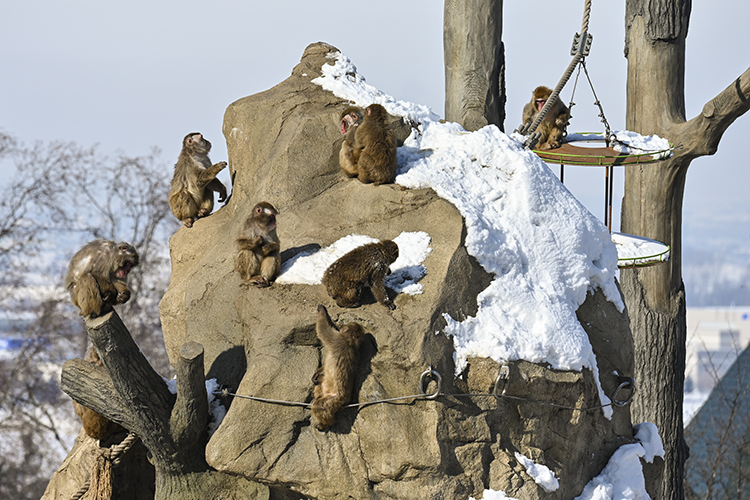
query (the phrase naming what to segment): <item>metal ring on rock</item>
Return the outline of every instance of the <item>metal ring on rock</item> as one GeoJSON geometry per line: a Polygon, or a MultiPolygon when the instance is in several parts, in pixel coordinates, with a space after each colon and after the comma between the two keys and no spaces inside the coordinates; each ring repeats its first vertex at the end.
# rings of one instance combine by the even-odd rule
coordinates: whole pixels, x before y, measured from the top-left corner
{"type": "Polygon", "coordinates": [[[625,381],[619,384],[612,396],[612,404],[619,407],[624,406],[630,403],[632,399],[635,392],[635,382],[632,377],[628,377],[625,381]],[[619,400],[617,397],[619,392],[624,389],[630,389],[630,393],[625,400],[619,400]]]}
{"type": "Polygon", "coordinates": [[[422,373],[420,377],[419,388],[421,393],[425,398],[429,400],[436,399],[439,395],[441,391],[442,381],[442,376],[430,366],[429,368],[422,373]],[[427,387],[430,378],[436,382],[437,387],[434,393],[429,396],[426,391],[427,387]]]}
{"type": "Polygon", "coordinates": [[[509,369],[507,365],[500,366],[500,371],[496,380],[493,390],[493,395],[498,398],[505,396],[508,384],[509,378],[509,369]],[[500,393],[498,392],[502,381],[502,390],[500,393]]]}

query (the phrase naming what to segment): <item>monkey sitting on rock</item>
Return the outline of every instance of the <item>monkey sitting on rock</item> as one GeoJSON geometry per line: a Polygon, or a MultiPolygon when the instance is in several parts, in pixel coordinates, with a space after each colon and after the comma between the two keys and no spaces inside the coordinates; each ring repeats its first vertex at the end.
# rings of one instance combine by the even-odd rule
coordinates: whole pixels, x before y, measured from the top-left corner
{"type": "Polygon", "coordinates": [[[235,259],[235,269],[239,272],[244,284],[249,284],[259,287],[269,287],[281,268],[280,245],[276,230],[276,216],[278,212],[273,205],[265,201],[256,204],[236,240],[237,252],[235,259]]]}
{"type": "Polygon", "coordinates": [[[323,430],[331,426],[334,422],[336,413],[350,401],[353,389],[355,377],[360,355],[360,346],[365,334],[360,324],[354,322],[345,325],[339,330],[332,322],[324,305],[319,305],[317,313],[316,332],[326,351],[325,357],[322,365],[315,373],[312,379],[314,385],[314,398],[312,404],[312,413],[317,422],[315,426],[317,430],[323,430]]]}
{"type": "Polygon", "coordinates": [[[376,185],[393,182],[397,168],[396,144],[393,133],[387,123],[387,112],[381,104],[372,104],[363,111],[359,108],[353,107],[345,109],[341,116],[341,131],[345,136],[340,150],[339,159],[340,167],[350,177],[357,177],[363,183],[372,183],[376,185]]]}
{"type": "Polygon", "coordinates": [[[227,198],[226,188],[216,175],[228,165],[223,161],[212,165],[208,155],[213,145],[199,133],[189,133],[183,140],[182,150],[175,165],[169,196],[169,201],[172,212],[186,227],[190,228],[196,219],[208,216],[214,208],[214,191],[219,193],[218,202],[224,202],[227,198]]]}
{"type": "Polygon", "coordinates": [[[377,301],[392,311],[396,307],[389,298],[383,281],[390,272],[389,266],[398,258],[399,252],[397,244],[389,239],[374,243],[371,243],[358,247],[344,255],[327,268],[322,279],[328,293],[340,307],[354,308],[360,306],[362,293],[364,289],[369,287],[377,301]]]}
{"type": "Polygon", "coordinates": [[[66,288],[69,292],[73,304],[80,309],[80,315],[86,317],[90,316],[97,317],[110,310],[114,304],[123,304],[129,300],[131,293],[127,285],[127,278],[131,270],[138,265],[139,257],[135,249],[128,243],[98,239],[88,243],[77,252],[70,261],[64,280],[66,288]]]}
{"type": "MultiPolygon", "coordinates": [[[[540,150],[548,150],[558,148],[562,143],[570,117],[570,112],[567,106],[558,98],[551,106],[544,118],[535,131],[528,131],[529,134],[539,130],[541,134],[535,149],[540,150]]],[[[547,86],[539,86],[533,92],[531,101],[524,105],[522,119],[524,125],[533,123],[537,116],[544,106],[552,92],[547,86]]]]}

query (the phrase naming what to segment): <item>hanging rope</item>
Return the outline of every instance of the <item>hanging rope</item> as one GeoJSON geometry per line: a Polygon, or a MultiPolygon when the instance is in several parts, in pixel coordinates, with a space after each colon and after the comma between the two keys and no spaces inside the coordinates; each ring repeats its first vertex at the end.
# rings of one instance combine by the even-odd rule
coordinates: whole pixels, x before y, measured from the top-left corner
{"type": "Polygon", "coordinates": [[[128,451],[139,438],[136,434],[130,432],[122,442],[115,446],[110,447],[109,451],[104,453],[98,457],[93,467],[91,476],[71,498],[71,500],[80,500],[93,485],[92,491],[96,493],[95,498],[111,498],[112,494],[112,486],[113,474],[112,468],[116,467],[121,464],[122,455],[128,451]]]}
{"type": "Polygon", "coordinates": [[[549,110],[556,101],[563,87],[566,85],[577,65],[588,55],[593,37],[588,32],[591,7],[591,0],[585,1],[581,33],[575,35],[571,53],[574,57],[542,109],[531,124],[524,124],[517,130],[520,134],[525,135],[529,134],[523,145],[529,149],[533,149],[540,136],[541,133],[535,132],[549,110]]]}
{"type": "MultiPolygon", "coordinates": [[[[509,378],[509,370],[508,366],[502,366],[492,393],[442,393],[442,376],[431,366],[421,374],[419,382],[419,394],[383,399],[378,399],[366,402],[349,404],[344,408],[359,408],[371,405],[389,403],[406,400],[436,400],[439,396],[448,397],[490,397],[498,399],[505,398],[575,411],[588,412],[611,406],[625,406],[631,402],[635,390],[634,379],[628,378],[619,385],[614,392],[609,403],[586,408],[581,408],[570,405],[566,405],[514,395],[506,394],[509,378]],[[430,394],[426,392],[431,380],[436,383],[436,390],[430,394]],[[624,399],[619,398],[622,391],[630,391],[624,399]]],[[[225,389],[214,393],[223,395],[266,403],[307,408],[311,408],[312,403],[289,401],[257,397],[250,395],[238,395],[225,389]]]]}

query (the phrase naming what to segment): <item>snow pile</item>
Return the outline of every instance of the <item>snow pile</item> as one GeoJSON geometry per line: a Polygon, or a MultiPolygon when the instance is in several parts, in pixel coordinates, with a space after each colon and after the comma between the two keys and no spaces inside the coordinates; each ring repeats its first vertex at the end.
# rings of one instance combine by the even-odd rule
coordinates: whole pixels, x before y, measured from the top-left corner
{"type": "MultiPolygon", "coordinates": [[[[483,492],[482,500],[516,500],[515,498],[509,497],[502,491],[497,491],[488,489],[483,492]]],[[[477,500],[473,497],[470,497],[469,500],[477,500]]]]}
{"type": "MultiPolygon", "coordinates": [[[[617,254],[606,227],[573,197],[539,158],[492,125],[471,133],[454,123],[439,123],[428,109],[412,104],[399,102],[366,84],[347,57],[339,55],[333,66],[324,65],[323,76],[312,81],[361,106],[374,102],[381,102],[390,113],[409,117],[419,125],[398,152],[399,170],[395,182],[409,188],[432,188],[461,212],[467,227],[466,248],[495,279],[478,297],[479,310],[476,316],[460,322],[448,317],[445,333],[454,337],[456,373],[465,369],[469,356],[489,357],[499,362],[521,359],[536,363],[547,363],[556,369],[579,371],[586,366],[598,380],[596,360],[587,336],[574,314],[589,293],[598,287],[621,311],[624,307],[614,281],[617,264],[617,254]]],[[[610,402],[600,389],[602,403],[610,402]]],[[[604,415],[611,416],[611,408],[607,407],[604,415]]]]}
{"type": "MultiPolygon", "coordinates": [[[[284,263],[276,282],[283,284],[303,284],[314,285],[321,284],[324,272],[336,260],[357,247],[380,240],[364,235],[352,234],[340,239],[328,247],[310,252],[302,252],[284,263]]],[[[427,233],[421,232],[403,232],[392,240],[399,246],[399,258],[390,266],[391,274],[385,280],[385,285],[398,293],[405,293],[411,295],[421,294],[424,288],[419,282],[426,274],[426,268],[421,264],[432,250],[429,246],[431,239],[427,233]]]]}
{"type": "Polygon", "coordinates": [[[517,461],[526,468],[527,474],[533,478],[535,482],[543,488],[547,493],[555,491],[559,488],[559,483],[553,472],[550,469],[543,465],[535,463],[522,454],[515,452],[515,456],[517,461]]]}

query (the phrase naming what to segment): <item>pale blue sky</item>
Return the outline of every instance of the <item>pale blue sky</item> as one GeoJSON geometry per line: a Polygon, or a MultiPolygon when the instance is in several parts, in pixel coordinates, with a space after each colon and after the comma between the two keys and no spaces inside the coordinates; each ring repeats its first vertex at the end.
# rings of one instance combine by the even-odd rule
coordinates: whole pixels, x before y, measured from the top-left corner
{"type": "MultiPolygon", "coordinates": [[[[224,110],[234,100],[270,88],[287,77],[309,43],[323,40],[336,46],[351,59],[368,82],[400,100],[424,103],[443,116],[444,84],[442,45],[442,1],[434,0],[361,2],[309,1],[257,2],[226,0],[215,2],[176,1],[111,3],[96,0],[6,2],[0,22],[0,128],[26,142],[61,139],[85,145],[99,143],[104,153],[120,149],[129,155],[146,154],[152,146],[160,147],[169,166],[176,159],[183,135],[199,129],[214,143],[213,161],[227,159],[221,128],[224,110]]],[[[536,85],[554,86],[570,61],[569,51],[573,34],[580,29],[583,1],[505,0],[504,36],[507,64],[507,132],[520,123],[521,108],[536,85]]],[[[750,248],[750,169],[742,148],[750,136],[750,116],[744,116],[729,128],[715,156],[694,161],[688,174],[685,203],[685,243],[722,242],[737,250],[750,248]]],[[[725,88],[750,65],[746,48],[750,40],[750,2],[743,0],[694,1],[687,46],[686,103],[688,119],[700,112],[704,103],[725,88]]],[[[626,60],[623,55],[625,1],[594,0],[589,31],[595,36],[587,66],[612,128],[624,129],[626,60]]],[[[585,168],[566,168],[566,186],[600,218],[603,213],[603,172],[585,168]]],[[[570,131],[602,130],[590,92],[579,83],[570,131]]],[[[561,93],[566,102],[570,99],[571,84],[561,93]]],[[[622,181],[622,169],[617,169],[616,180],[622,181]]],[[[622,191],[618,181],[617,202],[622,191]]]]}

